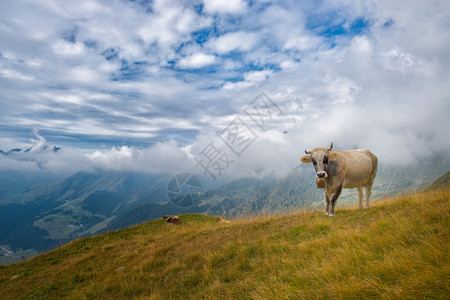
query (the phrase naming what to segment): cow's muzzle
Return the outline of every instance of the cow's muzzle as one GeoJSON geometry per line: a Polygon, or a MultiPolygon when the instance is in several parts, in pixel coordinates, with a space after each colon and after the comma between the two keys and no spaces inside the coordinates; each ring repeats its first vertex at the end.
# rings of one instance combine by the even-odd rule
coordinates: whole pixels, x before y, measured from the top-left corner
{"type": "Polygon", "coordinates": [[[328,176],[326,172],[324,171],[320,171],[316,173],[317,178],[326,178],[328,176]]]}

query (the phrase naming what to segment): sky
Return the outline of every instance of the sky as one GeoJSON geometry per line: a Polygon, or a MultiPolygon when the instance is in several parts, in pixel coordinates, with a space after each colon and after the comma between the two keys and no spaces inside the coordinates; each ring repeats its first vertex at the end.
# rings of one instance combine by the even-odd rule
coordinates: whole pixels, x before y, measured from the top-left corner
{"type": "Polygon", "coordinates": [[[99,168],[143,172],[198,172],[212,180],[226,175],[285,175],[297,166],[304,151],[333,144],[336,149],[368,148],[378,156],[381,164],[403,166],[441,154],[448,155],[450,122],[450,3],[446,1],[355,1],[351,0],[295,1],[206,0],[102,1],[15,0],[0,2],[0,149],[7,151],[14,148],[32,149],[0,156],[0,170],[41,171],[66,174],[99,168]]]}

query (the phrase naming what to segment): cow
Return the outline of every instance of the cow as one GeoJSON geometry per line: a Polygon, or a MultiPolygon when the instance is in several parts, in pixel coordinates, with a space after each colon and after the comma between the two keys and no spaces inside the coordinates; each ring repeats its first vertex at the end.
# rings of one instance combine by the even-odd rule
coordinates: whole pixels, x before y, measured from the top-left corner
{"type": "Polygon", "coordinates": [[[325,195],[327,205],[325,215],[331,217],[335,217],[335,208],[336,202],[341,193],[342,188],[357,188],[359,201],[359,209],[363,208],[362,197],[363,199],[363,187],[365,187],[365,207],[369,209],[369,204],[372,186],[376,175],[378,160],[376,156],[367,149],[347,150],[332,150],[333,142],[329,148],[315,148],[310,151],[305,151],[306,155],[301,158],[301,163],[313,163],[316,173],[316,184],[318,188],[323,188],[325,195]]]}
{"type": "Polygon", "coordinates": [[[166,214],[162,217],[167,220],[166,221],[166,222],[176,225],[178,225],[182,223],[182,221],[178,216],[170,215],[166,215],[166,214]]]}

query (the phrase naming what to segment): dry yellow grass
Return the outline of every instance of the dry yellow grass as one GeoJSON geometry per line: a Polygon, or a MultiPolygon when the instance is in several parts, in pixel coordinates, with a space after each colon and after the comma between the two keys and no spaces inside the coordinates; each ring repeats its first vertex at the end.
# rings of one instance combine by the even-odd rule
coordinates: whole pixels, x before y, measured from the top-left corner
{"type": "Polygon", "coordinates": [[[183,225],[175,226],[157,220],[131,228],[75,241],[59,249],[19,264],[0,268],[0,299],[58,298],[81,299],[116,299],[120,298],[143,299],[183,298],[188,299],[320,299],[403,298],[412,299],[425,298],[446,299],[450,293],[449,234],[450,189],[394,198],[376,204],[368,210],[347,209],[338,211],[336,218],[328,219],[320,212],[302,212],[286,216],[257,218],[217,224],[215,217],[196,215],[182,215],[183,225]]]}

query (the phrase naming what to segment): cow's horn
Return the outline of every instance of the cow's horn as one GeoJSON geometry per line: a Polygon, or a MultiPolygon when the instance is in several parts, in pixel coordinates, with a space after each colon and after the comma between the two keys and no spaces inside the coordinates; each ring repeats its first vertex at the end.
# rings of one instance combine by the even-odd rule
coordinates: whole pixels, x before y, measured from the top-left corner
{"type": "Polygon", "coordinates": [[[331,151],[333,147],[333,143],[332,142],[330,146],[327,150],[327,151],[331,151]]]}
{"type": "Polygon", "coordinates": [[[311,154],[311,151],[307,151],[305,150],[306,155],[307,154],[311,154]]]}

